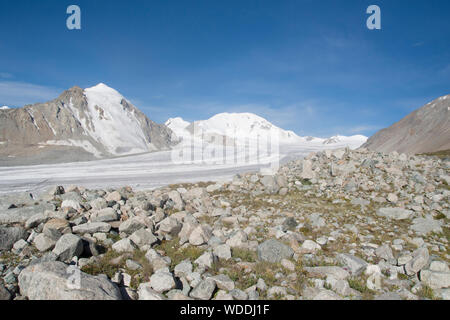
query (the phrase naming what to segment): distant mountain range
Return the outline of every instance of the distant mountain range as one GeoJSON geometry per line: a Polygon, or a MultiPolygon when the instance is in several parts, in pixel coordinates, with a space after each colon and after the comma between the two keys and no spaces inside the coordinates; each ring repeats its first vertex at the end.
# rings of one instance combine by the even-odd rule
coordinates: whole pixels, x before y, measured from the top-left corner
{"type": "Polygon", "coordinates": [[[351,147],[359,146],[367,140],[367,136],[357,135],[349,137],[343,136],[336,136],[326,139],[311,137],[301,137],[293,132],[279,128],[260,116],[250,113],[220,113],[206,120],[195,121],[191,123],[179,117],[167,120],[165,124],[181,139],[188,139],[200,135],[226,137],[237,140],[240,138],[256,138],[257,136],[276,135],[280,144],[294,144],[305,143],[329,145],[348,142],[351,147]]]}
{"type": "Polygon", "coordinates": [[[417,110],[411,113],[396,123],[389,127],[381,130],[374,135],[362,146],[371,150],[383,152],[387,152],[396,151],[411,154],[435,152],[450,149],[450,94],[439,98],[429,103],[417,110]]]}
{"type": "Polygon", "coordinates": [[[0,113],[0,158],[14,160],[22,159],[18,163],[64,162],[68,161],[87,160],[140,153],[168,149],[175,143],[172,139],[173,132],[164,125],[158,124],[152,121],[115,90],[103,84],[84,90],[78,87],[74,87],[64,92],[57,98],[49,102],[30,105],[17,109],[1,108],[0,113]]]}
{"type": "Polygon", "coordinates": [[[91,88],[83,89],[75,87],[65,91],[57,98],[49,102],[30,105],[20,108],[9,108],[5,106],[0,108],[0,165],[20,165],[80,161],[115,157],[170,149],[181,141],[191,138],[195,139],[213,136],[225,137],[235,139],[246,137],[251,138],[269,132],[278,136],[280,144],[323,145],[329,148],[346,145],[353,148],[358,147],[368,139],[364,136],[358,135],[349,137],[337,136],[326,139],[311,137],[300,137],[293,132],[279,128],[260,116],[250,113],[220,113],[206,120],[188,122],[180,118],[171,118],[164,124],[157,124],[151,120],[117,91],[101,83],[91,88]],[[196,136],[201,131],[202,137],[196,136]]]}

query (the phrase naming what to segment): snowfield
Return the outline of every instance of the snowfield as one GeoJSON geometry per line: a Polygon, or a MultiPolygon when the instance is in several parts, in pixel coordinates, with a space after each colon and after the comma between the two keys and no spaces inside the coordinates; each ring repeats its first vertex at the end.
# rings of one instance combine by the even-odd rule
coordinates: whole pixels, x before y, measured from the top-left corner
{"type": "Polygon", "coordinates": [[[321,140],[292,144],[280,145],[280,156],[271,154],[257,162],[249,163],[242,161],[236,164],[227,164],[207,163],[200,161],[178,164],[173,162],[173,151],[165,151],[135,155],[117,158],[84,162],[46,165],[9,167],[0,167],[0,194],[29,191],[30,192],[38,192],[55,185],[78,185],[90,188],[115,188],[123,186],[130,186],[137,190],[151,189],[170,184],[187,182],[210,181],[222,181],[231,179],[237,173],[256,171],[269,166],[275,158],[283,163],[295,158],[304,156],[313,151],[342,148],[347,146],[353,149],[357,148],[366,141],[358,137],[353,140],[349,138],[345,140],[330,144],[324,144],[321,140]]]}

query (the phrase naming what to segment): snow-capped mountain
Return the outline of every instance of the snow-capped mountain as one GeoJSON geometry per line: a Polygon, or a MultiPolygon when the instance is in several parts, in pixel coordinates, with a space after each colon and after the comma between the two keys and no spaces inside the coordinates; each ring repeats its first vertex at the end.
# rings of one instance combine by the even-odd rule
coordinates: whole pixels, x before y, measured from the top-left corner
{"type": "Polygon", "coordinates": [[[177,138],[182,138],[188,134],[188,132],[186,129],[190,124],[190,122],[184,120],[180,117],[175,117],[177,118],[172,118],[168,119],[165,123],[166,126],[172,130],[175,134],[177,138]]]}
{"type": "Polygon", "coordinates": [[[11,109],[7,106],[2,106],[1,108],[0,106],[0,110],[7,110],[11,109]]]}
{"type": "Polygon", "coordinates": [[[337,135],[326,139],[325,138],[323,142],[322,143],[326,145],[330,145],[340,143],[346,143],[346,142],[354,144],[360,143],[360,145],[361,145],[366,142],[368,138],[367,137],[362,135],[346,136],[337,135]]]}
{"type": "Polygon", "coordinates": [[[270,135],[276,135],[281,143],[293,143],[298,142],[302,139],[293,132],[282,129],[274,125],[265,119],[257,115],[250,113],[220,113],[207,120],[201,120],[190,123],[180,118],[169,119],[165,124],[177,134],[177,136],[184,139],[192,137],[209,136],[213,135],[227,137],[233,139],[246,138],[255,139],[259,136],[270,135]]]}
{"type": "Polygon", "coordinates": [[[357,148],[367,141],[367,137],[361,135],[357,135],[348,137],[339,135],[326,139],[308,136],[306,137],[300,137],[292,131],[289,131],[279,128],[260,116],[250,113],[220,113],[207,120],[196,121],[192,123],[186,121],[179,117],[170,119],[165,123],[179,138],[186,139],[198,138],[202,135],[208,137],[212,135],[226,136],[232,139],[236,139],[245,137],[250,138],[269,133],[278,136],[280,144],[322,145],[326,145],[330,147],[335,147],[348,146],[351,148],[357,148]]]}
{"type": "Polygon", "coordinates": [[[64,92],[55,100],[42,104],[29,105],[18,109],[12,109],[7,112],[0,112],[0,137],[1,145],[0,156],[4,153],[15,156],[34,156],[38,154],[45,154],[49,149],[53,154],[56,150],[71,153],[73,158],[77,158],[81,154],[87,154],[83,159],[93,155],[97,158],[134,154],[165,149],[169,149],[172,144],[172,131],[164,125],[157,124],[149,119],[118,92],[104,84],[100,84],[84,90],[78,87],[74,87],[64,92]]]}

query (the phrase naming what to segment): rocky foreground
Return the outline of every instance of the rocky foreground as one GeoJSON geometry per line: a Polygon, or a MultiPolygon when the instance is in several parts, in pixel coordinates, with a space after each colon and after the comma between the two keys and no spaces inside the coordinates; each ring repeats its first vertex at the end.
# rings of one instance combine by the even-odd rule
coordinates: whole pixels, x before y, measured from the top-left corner
{"type": "Polygon", "coordinates": [[[129,299],[152,300],[175,299],[250,299],[408,299],[450,299],[449,240],[450,161],[443,159],[392,153],[387,154],[342,149],[316,153],[284,165],[275,176],[263,176],[253,173],[237,176],[229,183],[204,183],[170,186],[151,191],[135,192],[127,187],[117,190],[90,190],[79,187],[56,187],[41,196],[25,194],[5,196],[0,199],[0,299],[129,299]]]}

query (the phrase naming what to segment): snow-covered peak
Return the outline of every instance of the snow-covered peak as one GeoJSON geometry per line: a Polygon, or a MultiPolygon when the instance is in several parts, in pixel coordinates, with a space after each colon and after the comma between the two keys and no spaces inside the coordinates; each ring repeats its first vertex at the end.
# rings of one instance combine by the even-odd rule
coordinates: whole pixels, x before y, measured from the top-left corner
{"type": "Polygon", "coordinates": [[[102,99],[107,100],[115,99],[115,100],[119,99],[121,100],[125,98],[116,90],[110,87],[103,83],[100,83],[90,88],[85,89],[85,92],[91,94],[91,95],[95,95],[102,99]]]}
{"type": "Polygon", "coordinates": [[[345,145],[350,147],[351,148],[357,148],[363,144],[368,140],[368,137],[361,135],[345,136],[337,135],[323,140],[322,144],[327,145],[345,145]]]}
{"type": "Polygon", "coordinates": [[[0,106],[0,110],[6,110],[11,109],[7,106],[2,106],[1,108],[0,106]]]}
{"type": "Polygon", "coordinates": [[[180,117],[175,117],[177,118],[172,118],[168,119],[165,123],[166,126],[172,130],[175,134],[177,138],[182,138],[188,135],[189,134],[187,130],[186,129],[190,124],[190,122],[186,121],[180,117]]]}
{"type": "Polygon", "coordinates": [[[293,132],[284,130],[274,125],[265,119],[257,115],[250,113],[220,113],[207,120],[199,121],[194,122],[196,130],[200,130],[204,133],[221,135],[230,137],[231,138],[255,138],[259,135],[274,134],[278,134],[280,141],[286,143],[298,141],[300,138],[293,132]]]}
{"type": "Polygon", "coordinates": [[[202,135],[217,135],[226,136],[233,139],[240,138],[255,138],[259,135],[264,136],[268,134],[277,134],[280,144],[298,144],[319,145],[327,145],[327,147],[334,147],[349,146],[353,148],[358,147],[367,141],[367,137],[360,135],[355,135],[350,137],[338,135],[327,139],[312,137],[300,137],[292,131],[282,129],[274,125],[267,120],[253,113],[228,113],[226,112],[215,115],[209,119],[197,121],[190,123],[179,117],[167,120],[165,124],[179,137],[185,139],[191,139],[193,133],[195,138],[201,138],[202,135]]]}
{"type": "Polygon", "coordinates": [[[101,145],[103,145],[108,152],[115,155],[129,154],[149,151],[153,147],[146,141],[148,141],[136,113],[136,109],[130,105],[120,93],[104,84],[101,83],[93,87],[83,90],[88,103],[87,114],[81,114],[71,105],[70,107],[83,125],[85,132],[101,145]]]}
{"type": "Polygon", "coordinates": [[[174,131],[177,130],[182,129],[186,129],[190,124],[190,122],[186,121],[183,118],[179,117],[175,117],[177,118],[172,118],[168,119],[165,123],[165,125],[174,131]]]}

